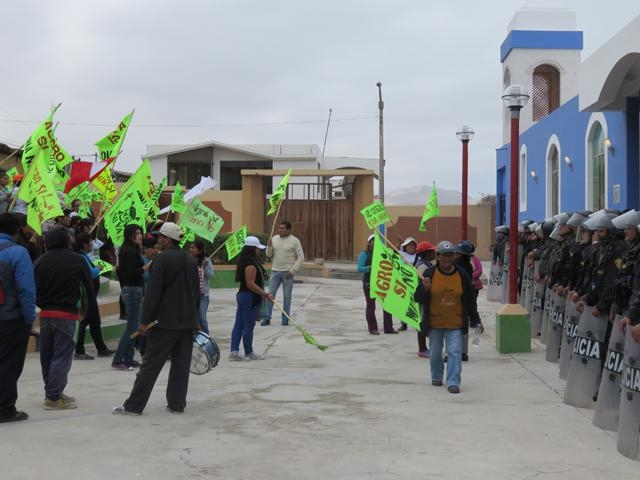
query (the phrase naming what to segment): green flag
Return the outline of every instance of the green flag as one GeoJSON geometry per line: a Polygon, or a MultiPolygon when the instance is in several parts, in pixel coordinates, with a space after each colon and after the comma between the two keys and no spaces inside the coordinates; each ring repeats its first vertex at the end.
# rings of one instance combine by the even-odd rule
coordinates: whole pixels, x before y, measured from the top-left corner
{"type": "Polygon", "coordinates": [[[121,245],[124,240],[124,228],[130,224],[135,224],[141,227],[141,230],[144,232],[146,214],[144,208],[136,192],[128,192],[120,197],[108,210],[104,217],[104,223],[107,234],[116,245],[121,245]]]}
{"type": "Polygon", "coordinates": [[[371,268],[370,297],[378,299],[383,309],[420,332],[420,323],[421,319],[417,302],[414,299],[414,294],[420,280],[416,269],[405,263],[400,253],[393,249],[386,246],[376,233],[374,245],[371,268]]]}
{"type": "Polygon", "coordinates": [[[179,243],[179,247],[182,248],[186,245],[194,240],[195,240],[195,233],[190,228],[180,225],[180,226],[183,231],[183,236],[181,242],[179,243]]]}
{"type": "Polygon", "coordinates": [[[425,208],[419,227],[419,231],[426,231],[426,222],[431,218],[439,216],[440,212],[438,202],[438,195],[434,181],[430,195],[426,204],[425,208]]]}
{"type": "Polygon", "coordinates": [[[119,154],[125,137],[134,111],[133,110],[125,116],[113,131],[95,143],[102,161],[112,158],[117,157],[119,154]]]}
{"type": "Polygon", "coordinates": [[[291,173],[291,169],[289,169],[286,175],[282,179],[279,184],[277,188],[272,194],[269,199],[270,208],[267,214],[269,216],[276,212],[280,204],[284,199],[286,195],[289,178],[291,173]]]}
{"type": "Polygon", "coordinates": [[[10,168],[6,173],[9,178],[9,182],[7,186],[8,188],[12,188],[13,186],[13,177],[19,173],[17,167],[13,166],[15,167],[10,168]]]}
{"type": "Polygon", "coordinates": [[[28,173],[18,194],[18,197],[28,202],[27,224],[40,235],[42,232],[41,226],[44,221],[53,218],[64,215],[54,186],[49,176],[45,163],[45,150],[42,149],[38,151],[36,158],[32,162],[28,173]],[[29,192],[21,196],[25,191],[29,192]]]}
{"type": "Polygon", "coordinates": [[[175,186],[174,192],[172,196],[170,209],[174,212],[183,213],[187,210],[187,206],[184,200],[182,187],[178,181],[175,186]]]}
{"type": "Polygon", "coordinates": [[[167,177],[164,177],[158,185],[154,185],[153,189],[149,198],[147,202],[147,220],[151,222],[156,220],[160,211],[158,203],[162,193],[167,184],[167,177]]]}
{"type": "Polygon", "coordinates": [[[329,346],[319,344],[315,338],[299,325],[295,322],[294,325],[302,335],[304,339],[307,344],[315,345],[316,347],[322,351],[325,351],[328,347],[329,346]]]}
{"type": "Polygon", "coordinates": [[[45,157],[45,169],[48,164],[50,153],[51,144],[50,139],[50,134],[53,135],[53,116],[60,106],[59,104],[53,108],[47,118],[41,123],[38,126],[25,142],[23,147],[23,151],[21,159],[23,170],[26,173],[40,150],[45,150],[47,153],[45,157]]]}
{"type": "Polygon", "coordinates": [[[375,229],[376,226],[392,221],[383,204],[379,200],[373,201],[373,203],[361,210],[361,213],[364,217],[368,227],[371,229],[375,229]]]}
{"type": "Polygon", "coordinates": [[[212,242],[224,224],[224,220],[213,211],[207,207],[196,197],[192,201],[183,215],[181,215],[179,224],[182,228],[186,228],[193,232],[199,236],[206,239],[210,242],[212,242]]]}
{"type": "Polygon", "coordinates": [[[239,229],[228,237],[224,244],[226,249],[227,255],[228,260],[235,258],[240,252],[243,249],[246,236],[247,236],[247,229],[246,224],[239,229]]]}
{"type": "Polygon", "coordinates": [[[110,263],[103,260],[97,259],[92,261],[94,265],[100,269],[100,275],[102,275],[110,272],[113,271],[113,265],[110,263]]]}
{"type": "Polygon", "coordinates": [[[102,193],[104,198],[108,201],[111,201],[117,194],[117,189],[112,179],[111,168],[107,166],[92,180],[92,184],[102,193]]]}

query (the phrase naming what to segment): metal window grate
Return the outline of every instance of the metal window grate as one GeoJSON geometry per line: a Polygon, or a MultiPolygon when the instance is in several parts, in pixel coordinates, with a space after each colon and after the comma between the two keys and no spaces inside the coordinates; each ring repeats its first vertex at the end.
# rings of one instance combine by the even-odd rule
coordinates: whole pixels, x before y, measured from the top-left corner
{"type": "Polygon", "coordinates": [[[532,115],[533,121],[537,121],[543,118],[554,110],[559,107],[559,74],[558,70],[551,66],[547,65],[538,66],[534,71],[532,81],[532,115]]]}

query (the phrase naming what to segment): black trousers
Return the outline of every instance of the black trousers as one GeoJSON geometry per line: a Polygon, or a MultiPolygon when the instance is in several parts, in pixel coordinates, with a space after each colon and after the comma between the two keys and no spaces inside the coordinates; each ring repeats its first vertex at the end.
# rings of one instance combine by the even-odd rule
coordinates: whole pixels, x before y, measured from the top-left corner
{"type": "Polygon", "coordinates": [[[84,354],[85,350],[84,346],[85,340],[86,327],[89,326],[90,332],[95,345],[98,352],[109,350],[103,339],[101,331],[101,320],[97,298],[94,298],[90,300],[86,314],[80,323],[78,331],[75,352],[77,354],[84,354]]]}
{"type": "Polygon", "coordinates": [[[171,362],[166,394],[167,406],[175,411],[183,411],[186,405],[186,397],[188,388],[189,374],[192,353],[193,335],[193,330],[165,330],[157,326],[149,330],[146,349],[141,366],[129,397],[124,403],[125,410],[142,413],[148,401],[156,381],[169,356],[171,357],[171,362]]]}
{"type": "Polygon", "coordinates": [[[20,320],[13,321],[0,321],[0,416],[6,417],[10,417],[14,415],[16,411],[15,405],[18,397],[17,384],[19,378],[23,370],[31,327],[20,320]]]}

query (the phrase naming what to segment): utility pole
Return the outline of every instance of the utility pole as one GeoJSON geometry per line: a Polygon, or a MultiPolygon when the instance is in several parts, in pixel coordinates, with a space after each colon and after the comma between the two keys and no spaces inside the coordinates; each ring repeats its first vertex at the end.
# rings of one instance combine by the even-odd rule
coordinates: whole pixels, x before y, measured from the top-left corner
{"type": "Polygon", "coordinates": [[[379,109],[379,199],[382,204],[384,204],[384,168],[385,164],[384,157],[384,147],[383,124],[383,115],[384,103],[382,99],[381,82],[377,82],[379,97],[378,107],[379,109]]]}

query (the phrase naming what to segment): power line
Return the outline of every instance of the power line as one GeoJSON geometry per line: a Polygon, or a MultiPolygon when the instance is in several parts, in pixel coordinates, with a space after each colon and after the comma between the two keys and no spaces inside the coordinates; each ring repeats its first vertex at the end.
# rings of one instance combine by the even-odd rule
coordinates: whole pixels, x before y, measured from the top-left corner
{"type": "MultiPolygon", "coordinates": [[[[293,121],[271,122],[243,123],[219,124],[136,124],[135,127],[140,128],[209,128],[232,127],[246,127],[267,126],[290,125],[310,124],[319,123],[323,124],[327,121],[324,119],[318,120],[305,120],[293,121]]],[[[81,127],[113,127],[113,123],[91,123],[69,122],[60,121],[60,126],[81,127]]],[[[358,117],[352,117],[332,119],[333,122],[366,120],[379,118],[376,116],[360,116],[358,117]]],[[[29,120],[24,120],[0,118],[0,122],[30,124],[37,124],[41,121],[29,120]]]]}

